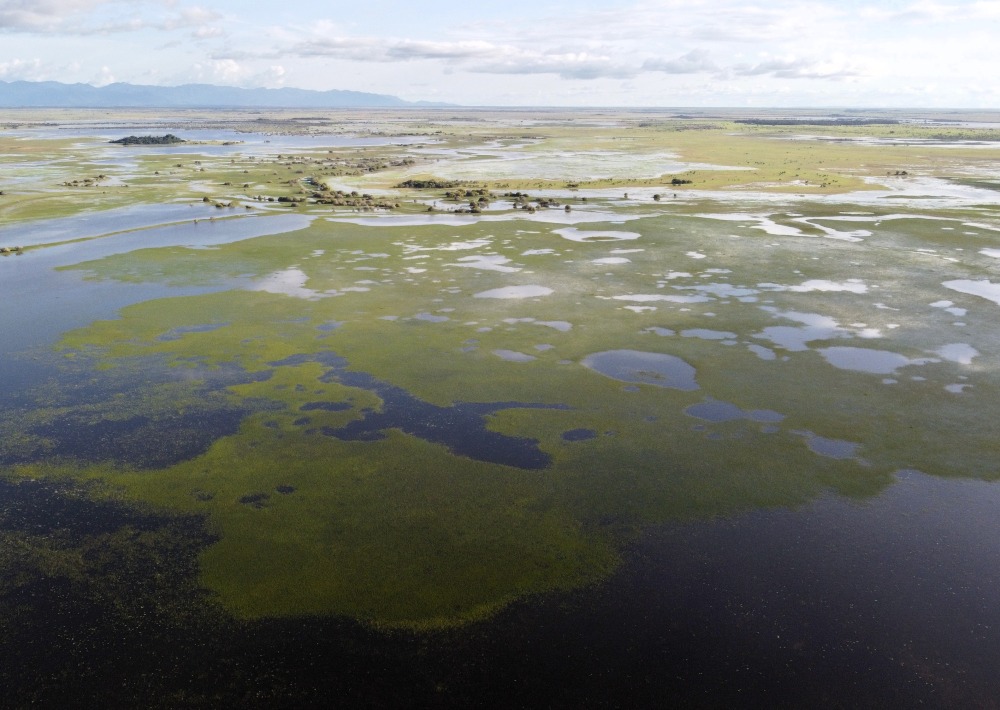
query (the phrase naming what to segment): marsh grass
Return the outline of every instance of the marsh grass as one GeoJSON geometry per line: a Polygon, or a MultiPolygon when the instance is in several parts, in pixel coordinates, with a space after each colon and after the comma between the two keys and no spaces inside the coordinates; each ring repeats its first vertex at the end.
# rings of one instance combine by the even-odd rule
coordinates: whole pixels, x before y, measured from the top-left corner
{"type": "MultiPolygon", "coordinates": [[[[495,190],[553,188],[574,205],[584,230],[639,233],[629,241],[571,241],[558,233],[559,221],[500,207],[496,218],[449,224],[356,223],[357,211],[310,202],[308,177],[388,190],[408,176],[439,176],[429,152],[391,145],[357,153],[389,167],[351,175],[321,150],[282,156],[197,156],[129,154],[129,165],[99,167],[130,187],[66,187],[25,183],[0,198],[0,218],[8,229],[40,216],[73,215],[133,202],[239,203],[219,210],[300,211],[312,220],[305,229],[198,249],[175,244],[82,261],[67,268],[84,283],[213,288],[212,292],[140,301],[117,314],[63,333],[47,366],[53,375],[0,413],[0,451],[10,478],[94,482],[90,495],[202,520],[218,539],[199,554],[199,580],[228,612],[243,618],[341,614],[378,626],[427,630],[486,618],[519,597],[574,588],[608,577],[624,547],[651,524],[727,516],[752,509],[805,506],[830,490],[862,501],[889,486],[898,470],[914,468],[938,476],[998,477],[995,304],[943,288],[946,279],[997,279],[998,262],[978,252],[995,243],[994,214],[969,205],[930,209],[911,205],[774,197],[786,193],[828,195],[876,187],[891,170],[930,176],[991,165],[996,153],[980,148],[900,147],[799,139],[799,132],[712,120],[570,124],[555,117],[540,123],[449,121],[430,114],[405,127],[486,164],[504,150],[522,156],[602,152],[637,158],[670,153],[683,161],[741,168],[579,181],[551,174],[468,182],[495,190]],[[510,403],[482,417],[486,430],[535,445],[552,463],[540,470],[458,455],[440,438],[391,427],[358,441],[330,435],[386,407],[374,382],[401,389],[430,413],[465,403],[510,403]],[[590,354],[614,349],[669,354],[693,366],[698,389],[685,391],[613,380],[579,364],[590,354]],[[818,351],[838,345],[894,352],[915,362],[888,378],[831,366],[818,351]],[[706,422],[683,412],[706,399],[778,412],[785,418],[772,428],[749,420],[706,422]],[[840,459],[809,450],[810,435],[856,446],[857,456],[840,459]],[[475,294],[513,286],[542,286],[552,293],[528,298],[475,298],[475,294]],[[936,354],[953,342],[970,344],[980,353],[969,365],[936,354]],[[683,198],[656,203],[642,191],[625,201],[629,188],[652,187],[683,198]],[[831,322],[821,337],[803,340],[804,318],[831,322]],[[716,201],[710,191],[746,189],[745,202],[716,201]],[[860,242],[831,238],[827,230],[868,230],[860,242]],[[955,315],[931,304],[947,299],[966,311],[959,326],[955,315]],[[708,330],[735,334],[722,341],[681,334],[708,330]],[[307,198],[303,203],[258,202],[255,196],[307,198]],[[531,361],[504,361],[495,351],[531,355],[531,361]],[[563,434],[580,429],[595,436],[568,441],[563,434]],[[585,201],[579,191],[613,187],[585,201]],[[970,386],[959,395],[943,389],[958,383],[970,386]],[[692,179],[691,185],[669,186],[674,176],[692,179]],[[848,212],[869,221],[843,222],[848,212]]],[[[0,133],[6,162],[42,155],[64,162],[72,144],[8,140],[0,133]]],[[[59,171],[89,176],[105,148],[86,142],[59,171]]],[[[443,190],[400,190],[400,215],[418,216],[443,190]]],[[[890,135],[885,127],[822,129],[827,136],[890,135]]],[[[383,115],[385,129],[404,129],[383,115]]]]}

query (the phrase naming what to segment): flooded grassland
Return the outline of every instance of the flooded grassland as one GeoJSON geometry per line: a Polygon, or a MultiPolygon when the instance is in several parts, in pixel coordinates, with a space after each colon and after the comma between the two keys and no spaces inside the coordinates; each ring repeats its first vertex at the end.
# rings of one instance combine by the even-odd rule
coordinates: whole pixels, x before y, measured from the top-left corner
{"type": "Polygon", "coordinates": [[[0,282],[5,304],[0,320],[0,597],[8,682],[21,705],[67,697],[66,676],[88,672],[95,687],[118,677],[118,702],[236,704],[248,694],[312,702],[318,687],[358,702],[422,697],[460,706],[503,677],[552,704],[681,701],[695,704],[767,701],[874,704],[885,698],[989,704],[998,652],[1000,547],[993,539],[1000,457],[1000,144],[992,128],[910,121],[874,125],[738,124],[732,115],[445,111],[327,114],[253,113],[104,116],[96,113],[0,114],[0,282]],[[295,638],[343,668],[392,657],[422,680],[374,671],[348,689],[341,670],[317,669],[310,681],[293,675],[295,638]],[[506,645],[551,668],[591,668],[593,683],[541,679],[500,648],[506,645]],[[121,681],[122,629],[154,641],[121,681]],[[138,133],[176,133],[188,143],[122,147],[107,140],[138,133]],[[250,677],[232,670],[264,648],[271,671],[250,677]],[[174,658],[182,643],[198,646],[200,673],[174,658]],[[572,658],[558,648],[570,636],[592,653],[572,658]],[[666,668],[637,688],[629,677],[666,668]]]}

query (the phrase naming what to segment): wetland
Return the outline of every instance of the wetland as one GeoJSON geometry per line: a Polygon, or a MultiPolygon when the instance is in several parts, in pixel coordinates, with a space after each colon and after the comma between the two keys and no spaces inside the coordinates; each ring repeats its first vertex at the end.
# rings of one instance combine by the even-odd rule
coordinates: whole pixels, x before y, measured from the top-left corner
{"type": "Polygon", "coordinates": [[[0,674],[10,706],[305,707],[323,704],[470,707],[496,696],[515,707],[996,705],[1000,648],[1000,438],[1000,145],[987,115],[952,125],[926,116],[872,112],[851,123],[735,111],[471,110],[325,111],[308,120],[288,111],[177,112],[1,111],[0,128],[0,674]],[[110,140],[147,135],[176,136],[171,142],[110,140]]]}

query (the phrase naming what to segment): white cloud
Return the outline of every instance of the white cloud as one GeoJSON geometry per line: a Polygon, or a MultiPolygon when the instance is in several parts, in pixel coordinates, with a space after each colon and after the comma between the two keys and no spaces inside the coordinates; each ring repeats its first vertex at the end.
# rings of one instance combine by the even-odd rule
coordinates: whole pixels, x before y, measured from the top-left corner
{"type": "Polygon", "coordinates": [[[108,4],[111,0],[0,0],[0,30],[32,32],[44,32],[61,31],[69,25],[68,19],[93,10],[102,5],[108,4]]]}
{"type": "Polygon", "coordinates": [[[1000,3],[987,1],[946,3],[929,0],[922,0],[897,8],[866,7],[859,12],[864,19],[885,22],[940,23],[957,23],[974,22],[1000,19],[1000,3]]]}
{"type": "Polygon", "coordinates": [[[230,59],[219,59],[204,63],[195,64],[190,71],[173,77],[176,83],[206,83],[253,88],[280,88],[286,84],[287,70],[283,65],[271,65],[259,70],[255,65],[230,59]]]}
{"type": "Polygon", "coordinates": [[[150,27],[164,31],[191,30],[191,36],[197,39],[211,39],[224,36],[224,31],[215,24],[224,18],[215,11],[196,6],[184,8],[159,20],[150,23],[150,27]]]}
{"type": "Polygon", "coordinates": [[[210,25],[223,17],[219,13],[197,6],[174,8],[175,3],[168,0],[165,4],[166,12],[160,11],[160,5],[152,0],[0,0],[0,31],[11,33],[22,33],[68,35],[107,35],[151,30],[170,31],[193,28],[195,32],[210,33],[210,25]]]}
{"type": "Polygon", "coordinates": [[[613,60],[610,56],[583,51],[536,51],[482,41],[435,42],[365,37],[330,37],[309,40],[298,44],[291,52],[303,57],[328,57],[337,59],[380,63],[422,61],[441,61],[451,67],[474,73],[503,74],[555,74],[564,78],[589,79],[606,77],[623,78],[636,75],[638,69],[613,60]]]}
{"type": "Polygon", "coordinates": [[[715,71],[719,68],[712,59],[710,53],[701,49],[695,49],[673,60],[655,59],[645,61],[642,66],[642,70],[660,72],[671,74],[688,74],[715,71]]]}
{"type": "Polygon", "coordinates": [[[89,83],[95,86],[104,86],[110,84],[115,83],[116,79],[108,66],[102,66],[97,76],[94,77],[89,83]]]}
{"type": "Polygon", "coordinates": [[[279,88],[285,85],[287,74],[286,69],[280,65],[272,65],[263,71],[256,74],[249,78],[245,85],[252,87],[279,88]]]}
{"type": "Polygon", "coordinates": [[[4,62],[0,62],[0,79],[11,81],[14,80],[40,80],[44,78],[44,70],[42,61],[37,58],[29,60],[15,59],[4,62]]]}
{"type": "Polygon", "coordinates": [[[554,74],[566,79],[630,78],[638,74],[638,69],[617,62],[610,56],[592,55],[586,52],[557,54],[551,53],[516,52],[492,59],[488,62],[474,63],[465,68],[470,72],[479,73],[522,75],[527,74],[554,74]]]}
{"type": "Polygon", "coordinates": [[[225,32],[219,27],[198,27],[190,34],[193,38],[202,40],[207,39],[216,39],[224,36],[225,32]]]}
{"type": "Polygon", "coordinates": [[[860,68],[841,61],[829,60],[813,60],[802,58],[789,57],[791,58],[770,58],[752,65],[739,65],[732,67],[731,72],[737,76],[770,76],[782,79],[841,79],[862,76],[866,73],[860,68]]]}
{"type": "Polygon", "coordinates": [[[302,56],[320,56],[366,62],[390,62],[435,59],[456,60],[491,57],[503,54],[505,48],[491,43],[474,41],[460,42],[440,42],[375,38],[371,37],[326,37],[305,41],[292,48],[292,53],[302,56]]]}

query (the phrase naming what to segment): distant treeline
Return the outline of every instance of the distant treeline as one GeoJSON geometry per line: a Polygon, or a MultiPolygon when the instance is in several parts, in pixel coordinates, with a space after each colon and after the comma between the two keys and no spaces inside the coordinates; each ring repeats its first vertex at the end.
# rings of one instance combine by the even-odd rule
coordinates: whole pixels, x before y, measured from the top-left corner
{"type": "Polygon", "coordinates": [[[753,125],[770,126],[856,126],[879,125],[898,125],[900,121],[892,119],[860,118],[808,119],[774,119],[752,118],[750,119],[737,119],[736,123],[753,125]]]}
{"type": "Polygon", "coordinates": [[[109,142],[113,144],[130,145],[164,145],[182,143],[186,141],[172,134],[167,134],[163,136],[129,136],[115,140],[109,142]]]}

